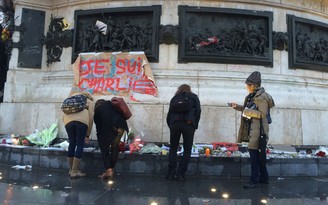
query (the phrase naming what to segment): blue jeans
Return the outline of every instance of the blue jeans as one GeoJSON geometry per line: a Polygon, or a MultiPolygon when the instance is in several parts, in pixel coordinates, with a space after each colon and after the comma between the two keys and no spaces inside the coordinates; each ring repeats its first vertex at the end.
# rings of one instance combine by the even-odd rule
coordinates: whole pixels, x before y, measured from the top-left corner
{"type": "Polygon", "coordinates": [[[253,183],[258,183],[260,179],[262,181],[267,181],[269,176],[268,177],[268,173],[265,160],[260,160],[260,154],[258,150],[253,149],[249,149],[251,164],[251,173],[250,182],[253,183]]]}
{"type": "Polygon", "coordinates": [[[195,129],[194,129],[192,124],[188,123],[185,121],[176,121],[171,125],[170,130],[170,142],[169,159],[169,163],[168,167],[170,173],[174,173],[176,172],[177,164],[177,152],[181,136],[182,134],[183,140],[183,146],[184,150],[182,158],[179,164],[178,170],[178,174],[180,174],[185,175],[185,174],[187,170],[190,159],[193,142],[195,129]]]}
{"type": "Polygon", "coordinates": [[[77,121],[73,121],[67,124],[66,124],[65,128],[68,135],[69,144],[68,149],[68,157],[75,157],[80,159],[82,156],[85,141],[86,133],[87,135],[88,126],[85,124],[77,121]]]}

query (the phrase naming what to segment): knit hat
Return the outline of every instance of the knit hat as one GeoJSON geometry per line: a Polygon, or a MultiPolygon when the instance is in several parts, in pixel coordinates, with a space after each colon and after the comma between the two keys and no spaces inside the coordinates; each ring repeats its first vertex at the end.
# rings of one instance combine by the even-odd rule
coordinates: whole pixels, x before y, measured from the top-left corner
{"type": "Polygon", "coordinates": [[[250,74],[250,76],[246,79],[245,83],[248,84],[252,85],[256,85],[260,86],[261,84],[261,73],[257,71],[254,71],[254,72],[250,74]]]}

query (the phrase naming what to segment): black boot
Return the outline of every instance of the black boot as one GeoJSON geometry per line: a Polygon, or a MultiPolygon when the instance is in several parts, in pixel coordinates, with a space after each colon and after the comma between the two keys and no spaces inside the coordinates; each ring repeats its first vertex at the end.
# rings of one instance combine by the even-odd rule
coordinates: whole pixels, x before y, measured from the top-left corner
{"type": "Polygon", "coordinates": [[[178,173],[177,178],[178,181],[185,181],[185,174],[183,173],[178,173]]]}
{"type": "Polygon", "coordinates": [[[177,180],[178,176],[177,178],[176,171],[174,170],[169,170],[168,175],[167,174],[166,179],[170,181],[177,180]]]}
{"type": "Polygon", "coordinates": [[[259,183],[264,184],[269,184],[269,178],[268,177],[266,178],[261,178],[261,177],[260,175],[259,183]]]}
{"type": "Polygon", "coordinates": [[[256,188],[257,187],[257,183],[251,182],[251,181],[243,185],[244,188],[256,188]]]}

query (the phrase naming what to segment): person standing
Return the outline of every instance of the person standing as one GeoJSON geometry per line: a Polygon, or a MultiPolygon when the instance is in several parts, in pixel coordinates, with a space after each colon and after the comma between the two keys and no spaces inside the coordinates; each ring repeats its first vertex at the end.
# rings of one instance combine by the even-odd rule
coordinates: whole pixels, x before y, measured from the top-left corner
{"type": "Polygon", "coordinates": [[[191,87],[186,84],[181,84],[175,94],[171,100],[169,110],[167,116],[167,124],[170,130],[170,141],[169,160],[168,169],[167,180],[179,180],[184,181],[186,173],[190,159],[194,136],[195,131],[198,127],[199,119],[200,121],[201,111],[200,102],[198,96],[191,91],[191,87]],[[173,106],[174,102],[181,97],[187,99],[188,103],[187,107],[191,107],[184,110],[176,111],[173,106]],[[177,168],[177,154],[180,138],[182,134],[183,140],[183,155],[180,162],[177,168]]]}
{"type": "Polygon", "coordinates": [[[128,132],[128,126],[126,120],[121,113],[114,108],[110,100],[107,101],[103,99],[99,99],[96,103],[95,108],[94,121],[96,126],[97,138],[105,168],[106,171],[100,176],[103,179],[113,179],[115,174],[114,169],[118,158],[119,152],[119,145],[121,138],[124,133],[124,131],[128,132]]]}
{"type": "MultiPolygon", "coordinates": [[[[3,102],[4,89],[7,75],[8,67],[7,63],[8,61],[6,50],[6,46],[5,43],[2,42],[0,38],[0,103],[3,102]]],[[[3,28],[0,23],[0,35],[1,35],[3,28]]]]}
{"type": "Polygon", "coordinates": [[[269,177],[266,165],[266,155],[265,151],[261,153],[261,149],[266,150],[266,145],[269,138],[269,125],[271,122],[270,112],[270,108],[274,107],[274,101],[271,95],[269,95],[261,85],[261,72],[255,71],[245,80],[247,92],[249,93],[246,97],[243,105],[239,105],[235,103],[230,103],[231,107],[239,111],[242,111],[242,114],[240,126],[238,134],[238,143],[244,142],[248,142],[248,150],[250,155],[251,167],[251,175],[248,182],[242,186],[245,188],[252,188],[257,187],[257,183],[262,183],[269,184],[269,177]],[[260,136],[266,136],[265,142],[263,146],[265,146],[264,149],[259,146],[260,136]]]}
{"type": "Polygon", "coordinates": [[[63,120],[68,137],[69,142],[68,151],[69,175],[71,178],[80,177],[84,177],[86,174],[80,171],[80,162],[82,155],[85,143],[89,141],[89,136],[90,136],[93,124],[94,106],[93,99],[89,92],[84,92],[82,93],[76,93],[70,96],[82,94],[87,97],[87,108],[81,111],[76,113],[66,114],[64,112],[63,120]]]}

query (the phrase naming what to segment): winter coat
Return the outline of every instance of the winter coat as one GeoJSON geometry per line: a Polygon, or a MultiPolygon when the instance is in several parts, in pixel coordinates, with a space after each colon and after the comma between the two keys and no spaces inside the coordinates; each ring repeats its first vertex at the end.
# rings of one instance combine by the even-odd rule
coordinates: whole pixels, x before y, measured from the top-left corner
{"type": "MultiPolygon", "coordinates": [[[[85,109],[82,111],[75,113],[69,114],[65,114],[64,112],[63,121],[64,125],[68,124],[70,122],[75,121],[83,123],[87,125],[88,127],[87,134],[86,138],[90,136],[93,124],[94,108],[94,104],[93,99],[90,94],[87,97],[87,109],[85,109]]],[[[76,93],[71,96],[75,95],[82,94],[80,93],[76,93]]]]}
{"type": "Polygon", "coordinates": [[[106,101],[99,106],[95,108],[94,121],[96,126],[97,136],[99,139],[99,136],[106,137],[108,137],[112,135],[117,135],[118,128],[120,128],[127,131],[128,133],[128,126],[126,121],[122,114],[117,111],[112,105],[111,101],[106,101]]]}
{"type": "MultiPolygon", "coordinates": [[[[192,99],[193,107],[194,108],[187,112],[178,113],[171,111],[171,108],[169,108],[169,111],[166,119],[168,127],[171,127],[172,123],[179,120],[190,121],[195,129],[198,129],[198,124],[200,119],[201,111],[200,103],[199,99],[197,95],[193,93],[188,93],[184,92],[183,95],[186,95],[192,99]]],[[[176,95],[171,99],[170,103],[171,103],[173,99],[176,95]]]]}
{"type": "Polygon", "coordinates": [[[238,143],[245,141],[249,141],[248,149],[258,149],[259,145],[260,129],[260,121],[262,118],[263,130],[267,137],[267,140],[269,140],[269,125],[268,116],[270,108],[274,107],[274,101],[272,97],[266,92],[265,92],[264,88],[259,88],[253,93],[246,96],[243,106],[237,105],[235,109],[243,112],[240,125],[238,136],[238,143]]]}

